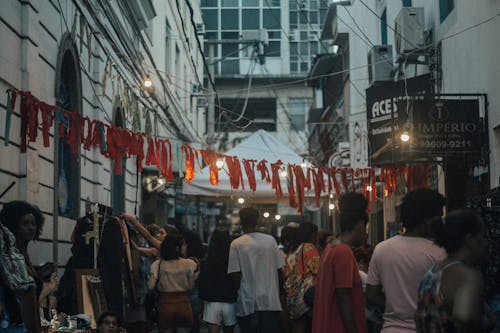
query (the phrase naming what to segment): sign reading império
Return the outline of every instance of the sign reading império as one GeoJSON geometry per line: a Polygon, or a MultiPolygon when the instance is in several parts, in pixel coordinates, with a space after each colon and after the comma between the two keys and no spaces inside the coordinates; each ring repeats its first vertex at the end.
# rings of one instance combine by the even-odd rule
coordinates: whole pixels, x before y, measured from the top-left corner
{"type": "MultiPolygon", "coordinates": [[[[410,150],[414,152],[425,152],[429,154],[448,155],[453,153],[474,152],[480,152],[482,144],[483,127],[481,121],[479,111],[479,102],[477,99],[471,100],[460,100],[441,99],[437,100],[415,100],[410,103],[412,104],[408,122],[410,129],[411,136],[410,143],[410,150]]],[[[399,108],[404,106],[400,103],[399,108]]]]}

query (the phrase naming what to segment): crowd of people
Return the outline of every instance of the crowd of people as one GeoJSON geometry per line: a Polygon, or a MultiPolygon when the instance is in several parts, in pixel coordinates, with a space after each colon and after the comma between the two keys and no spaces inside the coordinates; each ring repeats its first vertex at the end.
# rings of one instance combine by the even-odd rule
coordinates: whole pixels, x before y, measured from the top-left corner
{"type": "MultiPolygon", "coordinates": [[[[238,326],[240,333],[280,333],[451,332],[494,332],[494,319],[485,302],[484,285],[478,266],[485,257],[488,245],[485,224],[474,211],[462,209],[443,214],[446,199],[438,192],[428,189],[419,189],[404,195],[399,216],[405,231],[372,247],[367,244],[368,202],[361,193],[347,193],[338,198],[340,235],[322,230],[310,222],[290,223],[283,227],[279,240],[259,229],[260,212],[252,207],[241,208],[239,215],[243,236],[233,237],[226,225],[218,225],[211,235],[207,253],[204,255],[200,236],[180,226],[144,225],[132,215],[124,213],[121,217],[130,222],[143,237],[146,244],[132,244],[133,248],[150,261],[148,289],[158,291],[159,299],[155,321],[159,332],[199,332],[200,321],[206,325],[209,333],[233,333],[238,326]]],[[[37,268],[32,265],[27,252],[28,243],[40,237],[44,219],[36,207],[25,202],[16,201],[4,205],[0,214],[1,250],[16,259],[7,261],[2,255],[2,279],[7,282],[0,287],[1,318],[9,323],[10,332],[40,332],[40,318],[47,317],[55,307],[54,294],[57,290],[57,267],[50,263],[37,268]]],[[[105,311],[97,321],[98,332],[115,333],[120,332],[121,316],[105,311]]]]}

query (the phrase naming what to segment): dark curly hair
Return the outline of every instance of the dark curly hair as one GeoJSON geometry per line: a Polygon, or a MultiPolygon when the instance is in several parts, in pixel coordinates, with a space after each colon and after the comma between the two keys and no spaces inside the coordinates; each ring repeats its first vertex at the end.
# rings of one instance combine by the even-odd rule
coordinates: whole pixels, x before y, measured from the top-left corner
{"type": "Polygon", "coordinates": [[[118,326],[121,326],[122,322],[120,317],[117,313],[109,311],[104,311],[106,312],[101,313],[97,321],[97,326],[100,327],[103,323],[105,318],[106,319],[108,317],[112,317],[116,319],[118,326]]]}
{"type": "Polygon", "coordinates": [[[366,224],[368,221],[368,215],[366,211],[368,206],[368,202],[366,198],[360,193],[351,192],[343,194],[339,198],[339,223],[341,232],[350,232],[354,230],[359,221],[362,221],[366,224]]]}
{"type": "Polygon", "coordinates": [[[435,243],[445,249],[448,255],[456,253],[462,246],[467,234],[470,234],[474,236],[478,235],[484,227],[484,223],[480,215],[478,215],[475,211],[466,209],[460,209],[451,212],[444,217],[437,217],[433,218],[432,223],[436,238],[435,243]]]}
{"type": "Polygon", "coordinates": [[[403,226],[408,230],[413,230],[424,223],[437,216],[441,216],[443,207],[446,203],[445,197],[436,191],[426,188],[421,188],[407,193],[402,200],[401,209],[401,221],[403,226]]]}
{"type": "Polygon", "coordinates": [[[298,231],[299,237],[299,241],[302,243],[310,242],[313,235],[318,232],[318,226],[314,224],[311,222],[302,222],[299,226],[298,231]]]}
{"type": "Polygon", "coordinates": [[[248,227],[256,227],[257,224],[259,219],[260,215],[258,210],[252,207],[244,207],[239,211],[240,223],[243,228],[248,227]]]}
{"type": "Polygon", "coordinates": [[[12,201],[5,204],[0,212],[0,222],[5,226],[16,236],[17,234],[17,228],[19,220],[24,216],[28,214],[33,214],[37,227],[35,235],[35,240],[38,239],[41,234],[43,228],[44,222],[44,218],[39,208],[25,201],[12,201]]]}

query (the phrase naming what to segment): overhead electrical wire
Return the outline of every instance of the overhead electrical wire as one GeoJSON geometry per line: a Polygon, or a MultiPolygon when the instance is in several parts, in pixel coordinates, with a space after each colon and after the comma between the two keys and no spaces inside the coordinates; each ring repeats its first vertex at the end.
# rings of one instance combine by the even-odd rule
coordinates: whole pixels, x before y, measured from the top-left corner
{"type": "MultiPolygon", "coordinates": [[[[104,107],[104,106],[100,100],[97,96],[99,96],[96,91],[94,85],[95,84],[93,78],[89,78],[89,82],[91,83],[91,87],[93,91],[95,96],[97,97],[96,99],[100,105],[100,108],[104,114],[105,119],[112,124],[113,122],[110,117],[107,113],[104,107]]],[[[71,30],[69,27],[68,23],[64,14],[60,0],[58,0],[59,9],[65,25],[66,27],[66,32],[67,32],[71,34],[71,30]]],[[[81,60],[80,57],[77,57],[79,63],[79,67],[85,71],[86,69],[81,60]]],[[[84,36],[80,36],[81,39],[84,36]]],[[[88,72],[90,72],[90,69],[88,69],[88,72]]]]}
{"type": "MultiPolygon", "coordinates": [[[[288,40],[290,42],[292,42],[288,33],[286,32],[281,23],[281,19],[276,17],[276,16],[271,10],[271,15],[279,25],[280,29],[288,40]]],[[[277,6],[272,6],[269,2],[269,0],[264,0],[267,5],[270,9],[277,6]]],[[[301,61],[308,61],[306,60],[308,59],[304,60],[304,59],[300,53],[299,56],[301,61]]]]}
{"type": "Polygon", "coordinates": [[[371,8],[362,0],[359,0],[363,5],[365,7],[373,14],[384,24],[396,34],[406,42],[416,49],[419,48],[419,47],[407,39],[397,31],[390,25],[385,21],[382,18],[379,14],[378,14],[371,8]]]}
{"type": "MultiPolygon", "coordinates": [[[[186,29],[182,15],[180,9],[179,0],[175,0],[178,14],[181,21],[182,29],[185,39],[185,40],[188,50],[189,55],[193,69],[194,72],[198,82],[201,85],[203,85],[200,81],[194,59],[192,54],[188,36],[187,37],[186,29]]],[[[197,34],[197,30],[195,28],[194,32],[195,36],[197,34]]]]}
{"type": "MultiPolygon", "coordinates": [[[[299,2],[299,0],[295,0],[297,4],[297,8],[299,13],[304,17],[307,23],[311,29],[312,30],[317,32],[318,30],[314,28],[310,22],[309,18],[307,17],[307,13],[304,12],[307,12],[300,9],[301,5],[299,2]]],[[[324,50],[327,54],[329,52],[322,42],[320,37],[316,34],[314,34],[314,35],[319,43],[319,44],[324,50]]],[[[321,25],[321,22],[320,23],[321,25]]]]}

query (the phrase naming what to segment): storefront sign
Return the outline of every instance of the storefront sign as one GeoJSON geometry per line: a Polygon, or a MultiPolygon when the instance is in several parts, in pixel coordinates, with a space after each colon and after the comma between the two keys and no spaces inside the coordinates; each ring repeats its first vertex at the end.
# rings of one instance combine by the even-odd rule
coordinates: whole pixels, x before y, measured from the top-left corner
{"type": "Polygon", "coordinates": [[[396,134],[400,130],[401,118],[406,118],[405,111],[406,107],[401,110],[397,107],[400,101],[406,101],[409,97],[405,96],[424,95],[430,92],[430,75],[422,75],[405,81],[399,81],[371,87],[366,90],[366,98],[368,129],[369,153],[369,158],[371,165],[388,164],[400,162],[404,160],[404,158],[397,147],[396,134]]]}
{"type": "MultiPolygon", "coordinates": [[[[471,100],[452,99],[441,100],[416,100],[411,102],[411,106],[407,122],[410,134],[410,151],[415,152],[425,152],[426,154],[443,155],[447,155],[455,153],[474,152],[480,152],[482,145],[482,126],[479,111],[479,102],[477,99],[471,100]]],[[[399,102],[398,107],[403,108],[406,102],[399,102]]]]}

